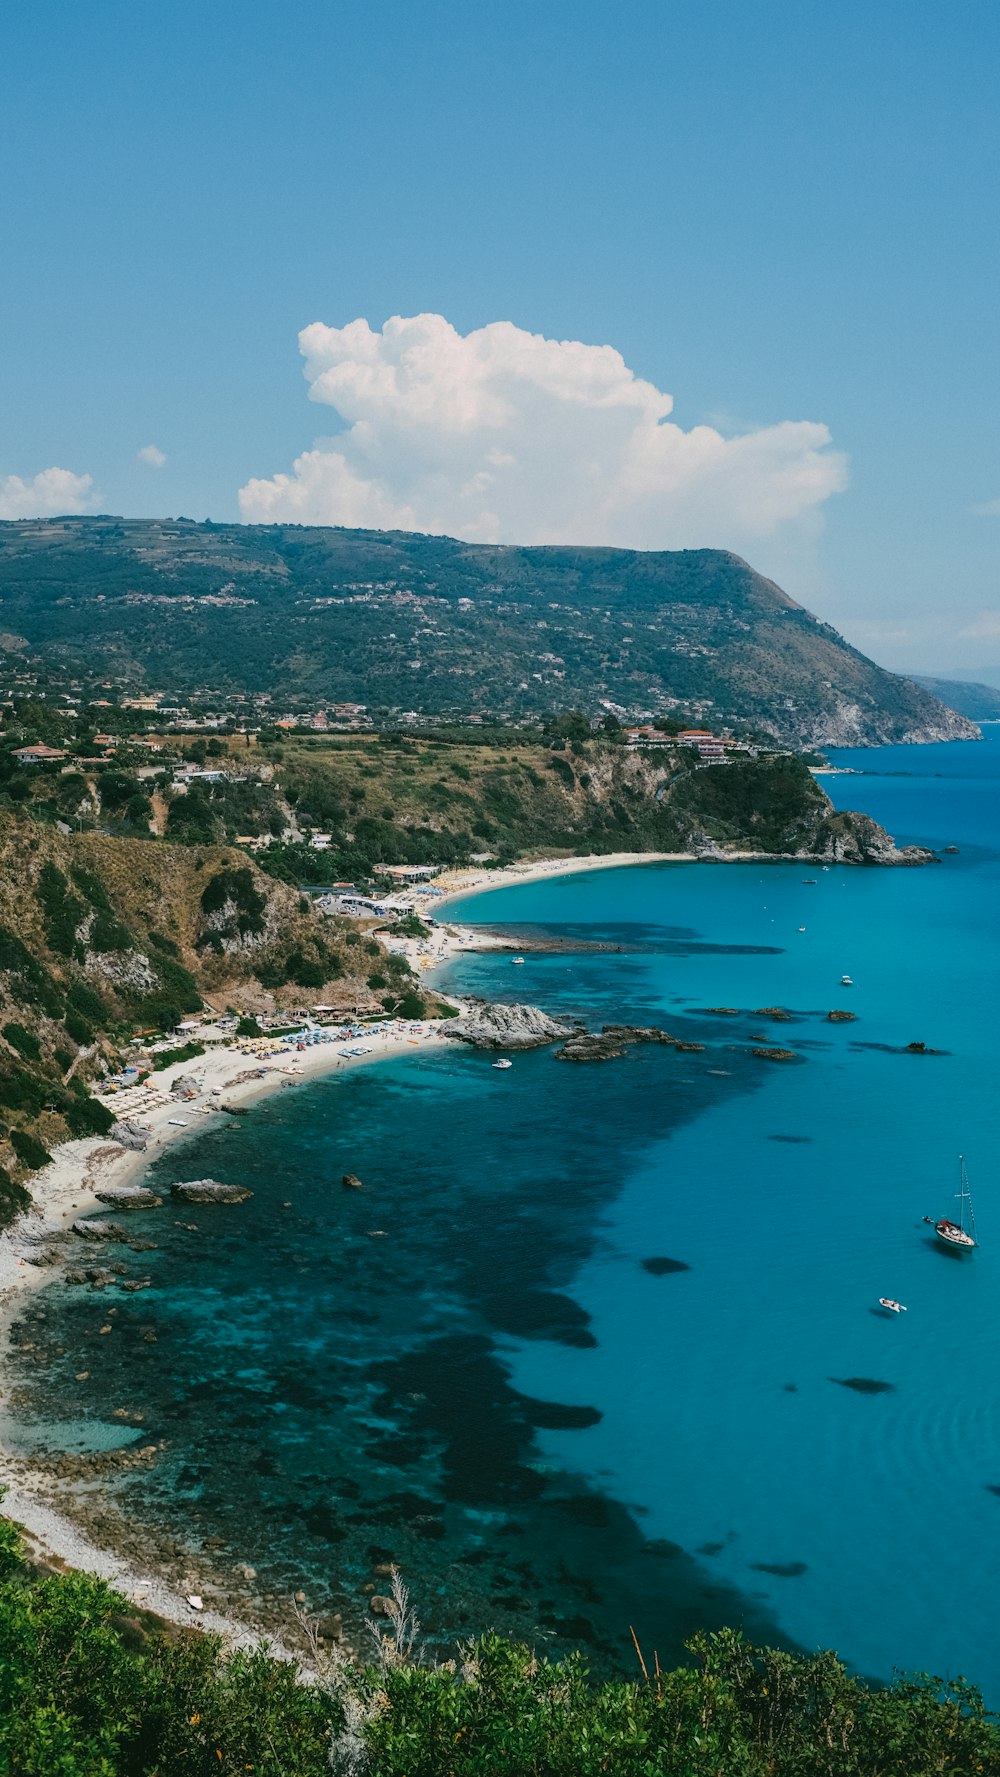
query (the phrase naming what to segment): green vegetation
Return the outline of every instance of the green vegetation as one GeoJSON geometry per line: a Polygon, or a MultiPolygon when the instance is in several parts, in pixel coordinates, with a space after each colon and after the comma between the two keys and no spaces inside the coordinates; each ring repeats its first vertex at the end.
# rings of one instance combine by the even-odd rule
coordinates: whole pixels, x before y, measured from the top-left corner
{"type": "Polygon", "coordinates": [[[188,1061],[205,1053],[205,1045],[196,1039],[183,1044],[176,1045],[153,1056],[150,1065],[152,1071],[160,1071],[175,1063],[188,1061]]]}
{"type": "Polygon", "coordinates": [[[19,1160],[31,1170],[36,1170],[47,1165],[51,1157],[47,1150],[30,1132],[20,1129],[13,1129],[10,1135],[11,1144],[19,1160]]]}
{"type": "Polygon", "coordinates": [[[995,686],[978,682],[968,682],[930,677],[918,674],[913,676],[915,682],[952,708],[975,722],[1000,720],[1000,690],[995,686]]]}
{"type": "MultiPolygon", "coordinates": [[[[0,1127],[0,1227],[25,1204],[20,1182],[61,1140],[106,1133],[114,1117],[87,1087],[105,1063],[117,1067],[123,1048],[136,1034],[173,1031],[187,1013],[201,1010],[203,992],[219,991],[237,1004],[245,989],[254,1005],[265,988],[276,1006],[300,1004],[303,989],[337,995],[333,983],[342,981],[345,1004],[366,994],[364,982],[373,971],[369,958],[347,945],[344,923],[322,920],[296,890],[261,874],[243,855],[216,847],[181,847],[128,835],[61,834],[51,825],[0,808],[0,1103],[6,1121],[0,1127]]],[[[375,945],[394,1001],[414,990],[406,964],[375,945]]]]}
{"type": "Polygon", "coordinates": [[[557,707],[596,710],[602,697],[630,711],[639,707],[753,723],[792,743],[903,739],[922,726],[944,735],[961,727],[922,689],[875,666],[735,555],[708,549],[657,553],[585,548],[501,548],[427,536],[283,525],[265,527],[69,518],[0,527],[5,619],[43,658],[108,678],[121,676],[123,630],[135,683],[270,693],[278,700],[351,700],[375,708],[516,718],[557,707]]]}
{"type": "Polygon", "coordinates": [[[448,867],[485,852],[499,864],[530,854],[689,850],[710,838],[747,849],[792,853],[818,846],[831,807],[802,761],[790,755],[749,757],[720,766],[702,767],[693,749],[673,743],[639,751],[627,750],[613,734],[593,733],[585,719],[571,711],[539,731],[522,730],[516,743],[501,747],[469,738],[375,736],[283,738],[278,759],[266,749],[279,784],[304,828],[305,785],[312,801],[323,807],[330,846],[320,854],[304,844],[275,844],[255,854],[262,869],[289,883],[309,882],[323,872],[326,880],[368,881],[384,866],[420,863],[448,867]]]}
{"type": "Polygon", "coordinates": [[[361,1669],[318,1649],[314,1681],[302,1684],[294,1666],[269,1658],[262,1648],[225,1655],[215,1639],[195,1631],[167,1634],[99,1580],[80,1574],[40,1576],[24,1563],[14,1526],[0,1519],[0,1772],[9,1777],[243,1777],[462,1777],[767,1777],[967,1777],[1000,1770],[1000,1733],[974,1688],[920,1677],[877,1690],[848,1675],[832,1653],[803,1657],[749,1645],[730,1631],[694,1638],[690,1665],[641,1680],[590,1681],[580,1656],[557,1662],[489,1635],[443,1665],[422,1664],[412,1651],[416,1627],[403,1592],[372,1665],[361,1669]]]}

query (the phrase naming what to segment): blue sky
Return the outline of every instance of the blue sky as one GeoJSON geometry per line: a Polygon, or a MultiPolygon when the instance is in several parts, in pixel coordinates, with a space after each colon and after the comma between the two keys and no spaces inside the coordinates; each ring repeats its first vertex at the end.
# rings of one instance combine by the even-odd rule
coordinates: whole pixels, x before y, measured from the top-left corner
{"type": "Polygon", "coordinates": [[[265,484],[241,509],[257,517],[291,499],[341,502],[345,521],[373,512],[463,524],[461,494],[493,482],[467,532],[504,535],[544,522],[525,505],[527,481],[570,526],[590,462],[602,487],[617,479],[608,540],[733,545],[885,663],[926,670],[1000,666],[1000,473],[997,333],[1000,13],[994,3],[617,0],[616,4],[299,3],[37,3],[8,20],[0,80],[3,276],[0,280],[0,486],[30,504],[35,476],[53,466],[87,477],[102,511],[238,518],[240,488],[265,484]],[[424,430],[360,393],[352,321],[367,319],[366,363],[385,372],[387,318],[441,315],[429,376],[475,374],[478,400],[522,402],[491,453],[480,429],[466,459],[435,386],[424,430]],[[555,353],[523,403],[522,334],[615,348],[642,388],[671,396],[676,462],[652,472],[644,504],[621,488],[651,442],[614,432],[634,387],[619,373],[607,427],[591,390],[580,441],[568,429],[564,372],[589,377],[607,361],[555,353]],[[313,322],[330,330],[319,340],[307,387],[297,335],[313,322]],[[294,462],[321,443],[308,500],[294,462]],[[322,394],[324,372],[351,391],[344,407],[322,394]],[[699,440],[718,436],[716,467],[702,466],[699,440]],[[136,456],[152,443],[167,459],[158,468],[136,456]],[[828,427],[828,444],[793,428],[828,427]],[[334,435],[355,424],[345,457],[334,435]],[[479,334],[500,321],[519,332],[479,334]]]}

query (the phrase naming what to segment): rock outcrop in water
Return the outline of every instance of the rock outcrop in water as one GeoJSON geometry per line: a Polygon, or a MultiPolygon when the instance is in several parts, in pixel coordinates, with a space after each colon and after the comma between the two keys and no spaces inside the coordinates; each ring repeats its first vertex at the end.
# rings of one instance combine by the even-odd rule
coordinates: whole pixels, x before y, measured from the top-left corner
{"type": "Polygon", "coordinates": [[[109,1219],[82,1217],[72,1222],[72,1232],[90,1240],[101,1240],[119,1242],[128,1242],[130,1237],[126,1229],[121,1224],[109,1219]]]}
{"type": "Polygon", "coordinates": [[[142,1209],[159,1207],[163,1200],[152,1190],[142,1185],[106,1185],[95,1191],[95,1195],[99,1202],[121,1209],[142,1209]]]}
{"type": "Polygon", "coordinates": [[[807,844],[794,855],[804,860],[832,863],[871,864],[886,866],[916,866],[935,861],[935,853],[921,846],[898,847],[890,835],[871,817],[863,813],[835,810],[819,821],[807,844]]]}
{"type": "Polygon", "coordinates": [[[453,1037],[479,1047],[489,1049],[527,1049],[545,1046],[554,1041],[574,1035],[575,1026],[554,1019],[538,1008],[521,1004],[495,1004],[475,997],[460,1001],[463,1009],[459,1017],[449,1021],[442,1031],[442,1035],[453,1037]]]}
{"type": "Polygon", "coordinates": [[[556,1059],[579,1062],[613,1059],[622,1056],[629,1046],[639,1043],[652,1043],[665,1045],[684,1051],[702,1052],[703,1044],[685,1042],[656,1027],[635,1027],[611,1024],[603,1026],[600,1032],[576,1031],[556,1053],[556,1059]]]}
{"type": "Polygon", "coordinates": [[[254,1193],[246,1187],[221,1183],[210,1178],[175,1183],[171,1187],[171,1195],[180,1202],[210,1204],[237,1204],[252,1198],[254,1193]]]}

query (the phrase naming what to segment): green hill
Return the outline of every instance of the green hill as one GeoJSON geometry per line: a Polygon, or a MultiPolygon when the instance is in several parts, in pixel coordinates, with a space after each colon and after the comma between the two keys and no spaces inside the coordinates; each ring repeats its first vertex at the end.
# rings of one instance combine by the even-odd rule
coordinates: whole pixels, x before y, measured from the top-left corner
{"type": "Polygon", "coordinates": [[[273,527],[69,518],[0,523],[1,646],[21,645],[81,672],[176,693],[202,688],[272,694],[277,701],[356,701],[375,708],[520,716],[557,708],[597,711],[604,700],[628,711],[670,711],[757,728],[795,746],[972,737],[976,729],[920,687],[875,665],[737,556],[717,550],[646,553],[613,549],[493,547],[422,535],[314,527],[273,527]]]}
{"type": "Polygon", "coordinates": [[[1000,689],[982,682],[945,679],[923,675],[912,675],[915,682],[951,708],[975,722],[1000,720],[1000,689]]]}

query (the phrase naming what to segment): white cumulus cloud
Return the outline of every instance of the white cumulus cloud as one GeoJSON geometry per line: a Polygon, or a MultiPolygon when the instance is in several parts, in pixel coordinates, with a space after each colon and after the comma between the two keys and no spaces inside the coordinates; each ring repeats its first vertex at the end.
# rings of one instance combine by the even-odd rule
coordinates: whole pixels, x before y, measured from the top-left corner
{"type": "Polygon", "coordinates": [[[550,339],[498,321],[462,336],[442,315],[394,316],[377,332],[362,318],[340,328],[313,323],[299,335],[310,399],[337,410],[344,430],[297,457],[291,472],[249,481],[239,493],[243,518],[259,522],[284,521],[411,529],[484,542],[597,544],[645,548],[746,544],[814,514],[826,499],[846,486],[847,464],[822,423],[791,420],[730,436],[707,424],[686,430],[670,420],[673,398],[633,373],[613,347],[550,339]]]}
{"type": "Polygon", "coordinates": [[[94,502],[93,477],[53,466],[28,479],[12,474],[0,478],[0,519],[16,519],[82,513],[91,508],[94,502]]]}
{"type": "Polygon", "coordinates": [[[161,468],[167,463],[167,455],[158,447],[152,443],[140,448],[137,453],[138,461],[155,468],[161,468]]]}

